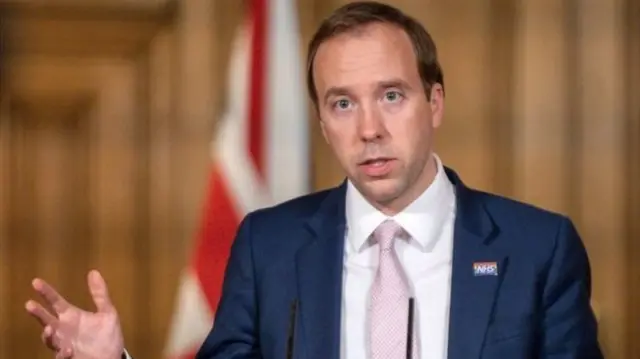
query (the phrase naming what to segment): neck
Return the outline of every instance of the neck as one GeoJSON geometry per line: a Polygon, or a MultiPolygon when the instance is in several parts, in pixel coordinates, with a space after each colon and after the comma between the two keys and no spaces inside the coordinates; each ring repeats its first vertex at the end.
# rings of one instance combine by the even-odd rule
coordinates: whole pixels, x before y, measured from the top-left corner
{"type": "Polygon", "coordinates": [[[388,216],[394,216],[406,208],[420,196],[433,182],[437,173],[437,163],[434,156],[430,156],[425,167],[417,178],[414,183],[410,185],[404,193],[390,201],[383,203],[373,203],[374,206],[381,212],[388,216]]]}

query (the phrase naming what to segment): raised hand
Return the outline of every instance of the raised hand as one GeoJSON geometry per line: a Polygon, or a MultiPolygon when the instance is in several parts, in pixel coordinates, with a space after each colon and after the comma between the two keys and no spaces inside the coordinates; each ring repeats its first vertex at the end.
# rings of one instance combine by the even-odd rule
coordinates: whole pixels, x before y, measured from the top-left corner
{"type": "Polygon", "coordinates": [[[56,359],[120,359],[123,352],[123,337],[117,312],[109,298],[107,286],[99,272],[91,271],[88,275],[88,286],[97,310],[96,312],[85,311],[69,303],[51,286],[41,279],[35,279],[32,284],[34,289],[38,292],[53,311],[53,314],[36,301],[30,300],[26,303],[26,310],[43,326],[42,339],[43,343],[56,353],[56,359]]]}

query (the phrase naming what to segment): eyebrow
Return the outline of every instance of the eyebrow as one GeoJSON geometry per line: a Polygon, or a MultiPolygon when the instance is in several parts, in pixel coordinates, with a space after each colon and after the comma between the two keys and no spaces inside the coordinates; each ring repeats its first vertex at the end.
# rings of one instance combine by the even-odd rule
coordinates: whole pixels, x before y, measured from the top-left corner
{"type": "Polygon", "coordinates": [[[378,88],[383,88],[396,87],[411,90],[412,86],[408,83],[405,81],[401,79],[392,79],[390,80],[382,81],[378,83],[378,88]]]}

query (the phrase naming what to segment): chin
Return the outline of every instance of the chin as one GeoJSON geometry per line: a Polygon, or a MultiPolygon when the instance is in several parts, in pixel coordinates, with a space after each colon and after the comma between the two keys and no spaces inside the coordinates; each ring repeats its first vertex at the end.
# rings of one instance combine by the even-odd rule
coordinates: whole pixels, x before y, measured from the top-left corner
{"type": "Polygon", "coordinates": [[[380,179],[376,180],[367,181],[364,185],[365,191],[367,192],[367,196],[372,200],[379,203],[386,203],[391,201],[395,199],[398,195],[399,189],[399,185],[396,180],[392,179],[380,179]]]}

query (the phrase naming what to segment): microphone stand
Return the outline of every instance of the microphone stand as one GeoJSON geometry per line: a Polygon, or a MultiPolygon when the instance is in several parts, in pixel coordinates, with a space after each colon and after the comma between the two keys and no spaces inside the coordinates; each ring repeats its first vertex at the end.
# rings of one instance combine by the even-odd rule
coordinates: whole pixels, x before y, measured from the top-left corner
{"type": "Polygon", "coordinates": [[[407,341],[406,354],[406,359],[412,359],[413,349],[413,333],[414,311],[414,297],[409,298],[408,315],[407,341]]]}
{"type": "Polygon", "coordinates": [[[291,304],[290,310],[289,325],[288,329],[287,342],[286,359],[293,359],[294,348],[295,334],[296,320],[297,304],[297,300],[293,300],[291,304]]]}

